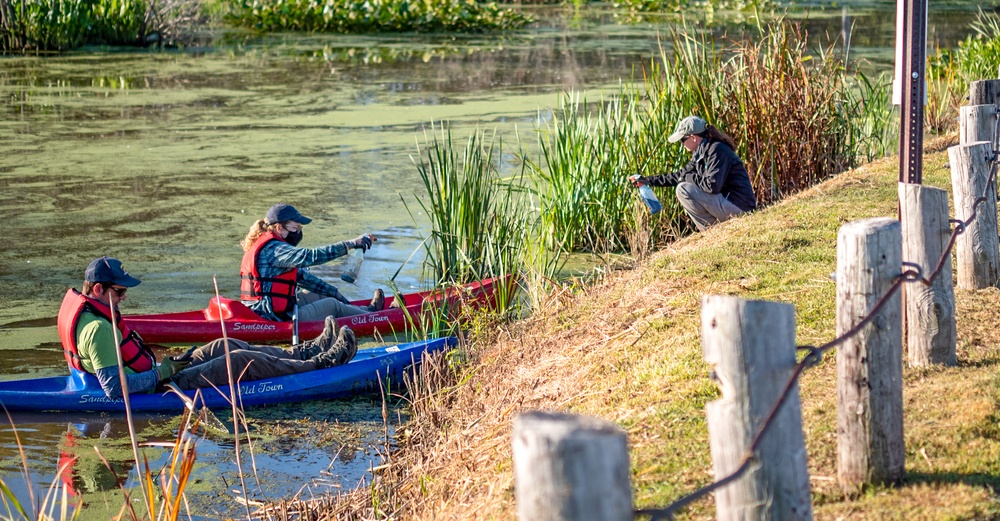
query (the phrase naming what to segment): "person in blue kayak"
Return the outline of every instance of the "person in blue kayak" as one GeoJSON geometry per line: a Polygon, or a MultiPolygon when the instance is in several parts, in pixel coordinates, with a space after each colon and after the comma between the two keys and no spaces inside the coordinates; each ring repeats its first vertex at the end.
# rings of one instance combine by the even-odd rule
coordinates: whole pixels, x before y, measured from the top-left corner
{"type": "Polygon", "coordinates": [[[710,226],[757,208],[757,201],[745,166],[735,151],[735,143],[731,137],[709,124],[703,119],[693,115],[682,119],[668,139],[670,143],[680,142],[692,155],[690,162],[678,171],[649,177],[635,175],[629,178],[636,186],[645,185],[660,187],[674,186],[677,199],[700,232],[710,226]]]}
{"type": "Polygon", "coordinates": [[[205,387],[229,385],[229,375],[225,358],[225,346],[228,341],[234,376],[242,381],[258,380],[337,366],[348,363],[357,352],[357,342],[352,330],[345,326],[338,330],[335,318],[326,320],[323,332],[314,340],[286,349],[275,346],[256,346],[237,339],[219,339],[199,347],[194,347],[178,358],[166,357],[158,364],[153,352],[121,317],[118,307],[126,298],[126,290],[140,284],[140,280],[130,275],[118,259],[104,256],[92,261],[86,269],[82,292],[70,287],[63,299],[57,321],[57,329],[67,362],[71,368],[95,375],[108,398],[122,397],[122,385],[118,368],[118,351],[125,369],[127,386],[130,393],[151,392],[162,384],[170,383],[184,390],[205,387]]]}
{"type": "Polygon", "coordinates": [[[241,243],[244,254],[241,265],[241,301],[262,318],[277,321],[292,320],[293,308],[298,305],[298,320],[303,321],[319,321],[329,317],[345,317],[384,310],[384,292],[377,288],[369,306],[355,306],[333,286],[308,272],[307,267],[325,263],[348,254],[350,249],[368,250],[376,239],[372,234],[364,234],[354,239],[314,248],[297,247],[303,236],[302,227],[313,220],[302,215],[293,205],[279,203],[271,207],[264,218],[254,223],[241,243]]]}

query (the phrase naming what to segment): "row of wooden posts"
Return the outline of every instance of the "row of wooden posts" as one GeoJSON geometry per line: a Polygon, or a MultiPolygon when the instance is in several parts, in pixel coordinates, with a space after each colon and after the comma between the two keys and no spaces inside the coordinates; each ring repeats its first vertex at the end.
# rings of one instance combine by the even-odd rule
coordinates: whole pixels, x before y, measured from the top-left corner
{"type": "MultiPolygon", "coordinates": [[[[900,219],[878,218],[847,223],[838,231],[836,324],[838,339],[862,322],[908,270],[914,280],[888,296],[869,324],[837,345],[838,482],[845,491],[855,491],[864,485],[899,481],[905,470],[902,388],[904,338],[910,366],[956,363],[955,309],[950,247],[952,230],[945,190],[903,183],[899,186],[900,219]]],[[[794,307],[788,304],[706,295],[702,301],[702,348],[721,389],[721,398],[706,405],[711,452],[716,480],[739,470],[755,435],[793,375],[796,363],[794,307]]],[[[634,518],[625,432],[612,423],[591,417],[534,411],[519,415],[514,422],[512,445],[518,518],[522,520],[626,521],[634,518]]],[[[949,148],[956,221],[969,221],[954,243],[958,287],[974,289],[996,286],[1000,277],[997,218],[996,184],[991,177],[1000,93],[1000,79],[972,83],[969,106],[961,107],[960,144],[949,148]]],[[[813,518],[798,386],[794,383],[757,446],[750,465],[734,480],[714,490],[718,520],[757,519],[796,520],[813,518]]]]}

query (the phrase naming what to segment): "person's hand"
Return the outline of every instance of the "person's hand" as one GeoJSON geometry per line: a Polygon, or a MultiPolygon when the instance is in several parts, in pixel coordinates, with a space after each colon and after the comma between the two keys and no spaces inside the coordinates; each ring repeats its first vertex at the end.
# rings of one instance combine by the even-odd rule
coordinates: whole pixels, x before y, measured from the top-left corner
{"type": "Polygon", "coordinates": [[[364,234],[350,241],[349,242],[351,247],[356,249],[360,249],[364,252],[371,248],[373,242],[377,239],[371,234],[364,234]]]}
{"type": "Polygon", "coordinates": [[[636,174],[635,175],[629,176],[628,179],[634,186],[638,187],[643,185],[646,184],[644,179],[640,175],[636,174]]]}
{"type": "Polygon", "coordinates": [[[188,366],[191,362],[190,360],[178,361],[171,357],[165,357],[157,368],[159,375],[160,381],[166,380],[175,374],[188,366]]]}

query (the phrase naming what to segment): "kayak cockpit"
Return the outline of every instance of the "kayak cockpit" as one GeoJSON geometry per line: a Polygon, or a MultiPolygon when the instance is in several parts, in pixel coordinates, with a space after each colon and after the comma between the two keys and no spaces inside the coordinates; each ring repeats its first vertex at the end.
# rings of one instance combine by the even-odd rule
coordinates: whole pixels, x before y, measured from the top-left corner
{"type": "Polygon", "coordinates": [[[244,305],[241,301],[222,297],[212,297],[208,305],[204,311],[205,317],[208,321],[231,320],[237,319],[250,320],[261,320],[261,317],[244,305]]]}

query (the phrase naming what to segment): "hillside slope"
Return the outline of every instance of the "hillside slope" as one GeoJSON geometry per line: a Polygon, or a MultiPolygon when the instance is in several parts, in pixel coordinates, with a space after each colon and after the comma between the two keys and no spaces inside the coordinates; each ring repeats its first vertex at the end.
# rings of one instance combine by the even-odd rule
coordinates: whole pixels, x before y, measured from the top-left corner
{"type": "MultiPolygon", "coordinates": [[[[556,294],[541,313],[508,329],[476,335],[470,347],[471,366],[449,389],[417,401],[416,418],[384,479],[397,484],[388,500],[400,519],[515,519],[510,440],[512,420],[519,412],[536,409],[568,411],[596,416],[618,423],[628,434],[636,508],[659,508],[713,480],[704,407],[718,392],[700,352],[700,298],[709,293],[792,303],[796,311],[796,343],[817,345],[835,338],[835,284],[829,275],[836,271],[836,234],[842,223],[877,216],[896,216],[897,158],[890,158],[837,177],[771,207],[689,237],[635,267],[612,272],[601,283],[556,294]]],[[[835,355],[805,373],[800,384],[815,517],[819,519],[1000,519],[996,489],[1000,486],[1000,428],[998,421],[1000,329],[996,328],[1000,291],[991,289],[973,292],[956,290],[959,366],[948,368],[904,369],[906,479],[901,485],[869,491],[857,498],[846,498],[836,485],[836,416],[835,355]]],[[[924,163],[924,184],[950,190],[946,139],[929,144],[924,163]]],[[[696,502],[684,515],[693,519],[714,519],[714,498],[696,502]]]]}

